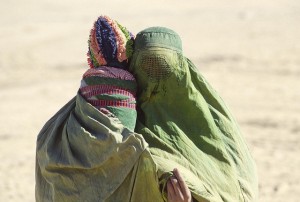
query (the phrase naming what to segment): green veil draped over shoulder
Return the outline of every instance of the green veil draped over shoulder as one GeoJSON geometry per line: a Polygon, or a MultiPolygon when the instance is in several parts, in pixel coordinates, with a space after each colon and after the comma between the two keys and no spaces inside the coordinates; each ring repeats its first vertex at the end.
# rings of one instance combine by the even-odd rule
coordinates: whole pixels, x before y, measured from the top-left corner
{"type": "Polygon", "coordinates": [[[113,116],[102,113],[90,104],[79,94],[63,107],[47,122],[39,133],[37,141],[36,164],[36,188],[35,193],[37,202],[85,202],[108,201],[114,202],[119,201],[161,201],[161,196],[155,164],[147,148],[147,144],[142,136],[131,131],[121,123],[119,119],[113,116]]]}
{"type": "Polygon", "coordinates": [[[130,68],[136,78],[138,85],[138,119],[135,131],[143,136],[148,144],[151,155],[157,166],[158,177],[163,178],[164,174],[176,167],[180,170],[192,193],[193,198],[198,201],[234,202],[243,201],[255,201],[257,197],[257,191],[258,187],[255,164],[250,154],[244,139],[235,120],[221,98],[198,71],[194,64],[182,54],[182,47],[180,38],[174,31],[161,27],[152,27],[138,33],[135,42],[135,49],[130,68]]]}

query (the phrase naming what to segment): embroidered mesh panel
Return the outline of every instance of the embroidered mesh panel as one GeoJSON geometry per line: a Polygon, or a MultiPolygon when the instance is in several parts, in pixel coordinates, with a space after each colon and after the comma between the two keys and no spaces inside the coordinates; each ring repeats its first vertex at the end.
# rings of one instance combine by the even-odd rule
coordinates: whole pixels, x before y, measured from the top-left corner
{"type": "Polygon", "coordinates": [[[152,54],[154,55],[149,55],[142,57],[140,65],[141,67],[146,73],[148,77],[151,82],[158,82],[159,80],[163,80],[168,78],[169,77],[171,72],[171,68],[167,62],[163,55],[162,55],[152,54]]]}

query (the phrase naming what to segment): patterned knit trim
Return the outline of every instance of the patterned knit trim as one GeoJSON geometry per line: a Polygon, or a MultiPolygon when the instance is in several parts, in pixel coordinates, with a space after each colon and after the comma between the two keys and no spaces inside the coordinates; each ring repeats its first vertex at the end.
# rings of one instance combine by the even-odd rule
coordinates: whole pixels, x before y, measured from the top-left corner
{"type": "Polygon", "coordinates": [[[135,81],[129,80],[123,80],[114,78],[110,78],[95,76],[90,76],[92,77],[87,77],[83,79],[86,85],[92,86],[97,85],[105,85],[118,86],[124,88],[122,89],[127,89],[127,90],[135,92],[137,90],[137,86],[135,81]]]}
{"type": "Polygon", "coordinates": [[[136,107],[136,105],[132,103],[127,102],[129,101],[117,100],[87,100],[89,103],[99,109],[100,108],[104,108],[108,106],[115,107],[121,107],[135,109],[136,107]]]}
{"type": "Polygon", "coordinates": [[[96,69],[95,68],[91,69],[90,69],[84,73],[83,78],[94,76],[104,77],[109,78],[113,78],[125,80],[135,81],[135,79],[132,74],[131,74],[128,72],[118,68],[110,67],[103,66],[96,69]]]}
{"type": "Polygon", "coordinates": [[[95,92],[100,92],[104,94],[110,94],[110,92],[121,92],[119,93],[115,93],[118,94],[131,96],[129,97],[135,97],[135,92],[130,91],[127,89],[116,86],[108,85],[94,85],[92,86],[85,86],[80,88],[81,93],[84,95],[88,93],[95,92]],[[126,93],[127,91],[127,94],[126,93]]]}
{"type": "Polygon", "coordinates": [[[131,104],[135,104],[136,102],[135,98],[119,99],[97,99],[91,98],[86,100],[91,101],[92,101],[96,103],[99,101],[99,103],[106,102],[110,103],[119,102],[131,104]]]}
{"type": "Polygon", "coordinates": [[[134,98],[136,96],[130,92],[126,91],[128,90],[114,89],[110,90],[105,88],[104,90],[104,88],[102,89],[91,90],[89,89],[85,91],[81,90],[82,95],[86,98],[88,98],[92,97],[96,95],[104,94],[113,95],[117,94],[118,95],[122,95],[126,96],[130,98],[134,98]]]}

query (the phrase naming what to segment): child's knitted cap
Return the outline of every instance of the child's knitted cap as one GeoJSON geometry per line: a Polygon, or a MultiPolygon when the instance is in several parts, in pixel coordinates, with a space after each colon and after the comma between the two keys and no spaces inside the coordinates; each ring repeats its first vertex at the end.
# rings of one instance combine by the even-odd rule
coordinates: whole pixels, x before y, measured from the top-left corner
{"type": "Polygon", "coordinates": [[[128,60],[132,54],[133,50],[133,44],[134,36],[124,27],[117,22],[118,21],[113,20],[107,16],[100,16],[95,22],[93,27],[91,30],[88,43],[89,49],[87,54],[88,58],[88,62],[91,68],[96,68],[100,66],[109,66],[122,68],[127,69],[128,64],[128,60]]]}

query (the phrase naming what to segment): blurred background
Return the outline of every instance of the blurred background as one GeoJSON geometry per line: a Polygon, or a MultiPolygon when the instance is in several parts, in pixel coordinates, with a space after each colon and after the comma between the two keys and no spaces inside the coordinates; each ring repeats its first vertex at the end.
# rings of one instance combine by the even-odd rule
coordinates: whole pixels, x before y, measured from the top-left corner
{"type": "Polygon", "coordinates": [[[77,93],[82,75],[88,67],[86,60],[87,44],[90,29],[98,16],[104,14],[118,21],[134,33],[151,26],[166,26],[176,31],[182,37],[184,52],[197,66],[201,72],[227,103],[238,121],[257,164],[260,187],[260,202],[298,202],[300,187],[300,90],[300,0],[266,0],[236,1],[197,0],[183,1],[176,0],[102,1],[88,0],[84,1],[72,0],[51,1],[47,0],[12,0],[8,1],[0,0],[0,150],[0,201],[27,202],[34,201],[35,142],[38,132],[50,117],[77,93]]]}

